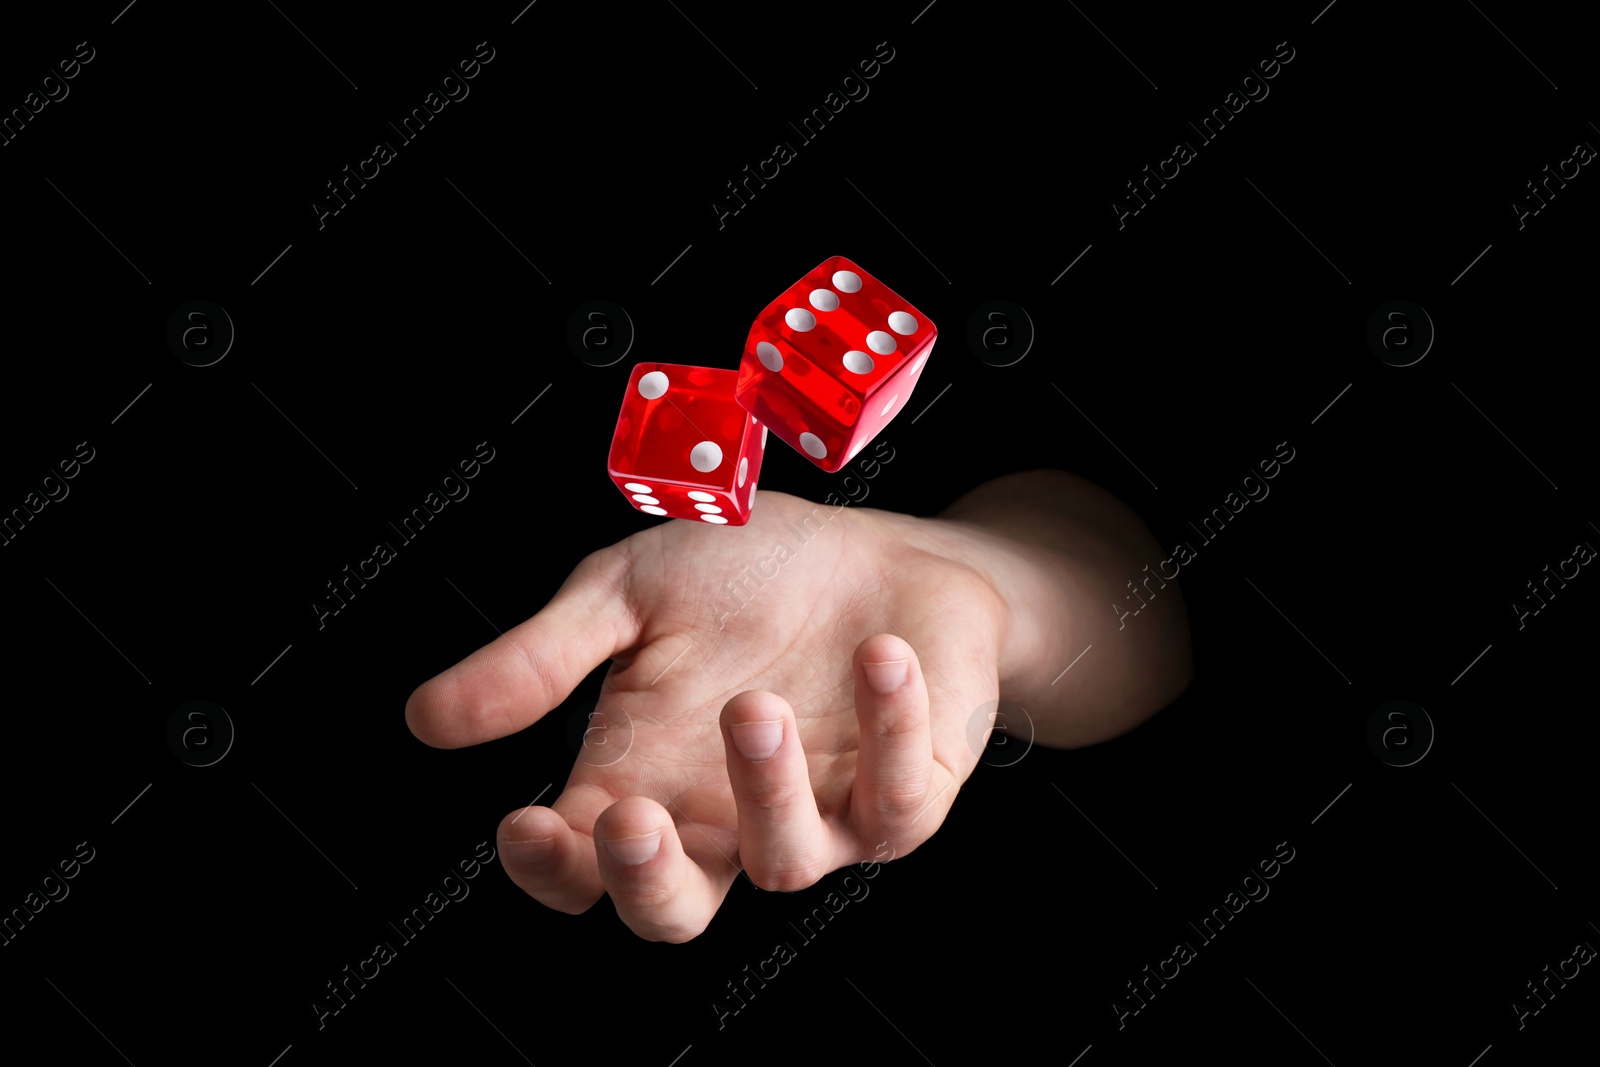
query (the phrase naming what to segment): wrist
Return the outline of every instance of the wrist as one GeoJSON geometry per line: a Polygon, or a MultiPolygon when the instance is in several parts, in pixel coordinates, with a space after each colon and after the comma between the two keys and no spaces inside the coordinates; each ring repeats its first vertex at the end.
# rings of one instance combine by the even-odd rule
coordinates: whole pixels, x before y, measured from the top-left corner
{"type": "Polygon", "coordinates": [[[1192,673],[1186,612],[1175,582],[1167,582],[1135,626],[1129,627],[1113,606],[1127,599],[1124,584],[1141,574],[1145,560],[1162,558],[1158,544],[1131,509],[1092,483],[1061,471],[1039,470],[1010,475],[980,485],[933,518],[916,520],[919,534],[938,552],[971,568],[993,588],[1000,607],[996,656],[1001,700],[1026,708],[1041,744],[1066,747],[1093,743],[1120,734],[1165,706],[1187,685],[1192,673]]]}

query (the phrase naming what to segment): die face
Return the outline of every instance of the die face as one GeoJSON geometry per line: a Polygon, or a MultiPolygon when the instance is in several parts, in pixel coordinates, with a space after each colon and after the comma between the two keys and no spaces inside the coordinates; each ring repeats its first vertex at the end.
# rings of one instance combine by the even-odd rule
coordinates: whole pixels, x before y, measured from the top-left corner
{"type": "Polygon", "coordinates": [[[937,337],[936,326],[905,300],[846,257],[831,257],[809,272],[763,311],[752,327],[741,362],[736,392],[738,402],[781,438],[825,471],[836,471],[903,408],[937,337]]]}
{"type": "Polygon", "coordinates": [[[855,433],[850,437],[845,458],[846,463],[876,437],[904,409],[921,377],[934,346],[935,337],[913,358],[902,364],[895,374],[888,378],[863,407],[855,433]]]}
{"type": "Polygon", "coordinates": [[[762,426],[733,398],[737,375],[733,370],[641,362],[631,372],[609,454],[608,474],[632,506],[650,515],[674,517],[716,525],[742,525],[747,522],[762,459],[762,426]]]}

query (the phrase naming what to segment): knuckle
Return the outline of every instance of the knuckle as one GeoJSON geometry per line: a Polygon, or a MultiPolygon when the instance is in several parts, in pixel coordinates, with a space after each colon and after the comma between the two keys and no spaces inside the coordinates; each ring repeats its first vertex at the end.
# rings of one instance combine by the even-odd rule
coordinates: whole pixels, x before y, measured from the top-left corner
{"type": "Polygon", "coordinates": [[[560,913],[574,916],[586,913],[600,899],[598,894],[575,893],[564,887],[541,882],[537,883],[529,881],[513,879],[526,894],[547,908],[560,913]]]}
{"type": "Polygon", "coordinates": [[[740,792],[742,802],[756,812],[781,812],[793,808],[802,798],[802,789],[791,783],[775,778],[759,779],[746,782],[740,792]]]}
{"type": "Polygon", "coordinates": [[[896,741],[924,730],[927,724],[927,717],[922,707],[901,705],[901,706],[882,710],[872,717],[870,728],[875,736],[896,741]]]}
{"type": "Polygon", "coordinates": [[[636,935],[647,941],[681,944],[698,937],[709,926],[710,914],[696,916],[651,917],[632,915],[626,918],[625,922],[636,935]]]}
{"type": "Polygon", "coordinates": [[[598,580],[601,585],[614,588],[620,586],[623,574],[628,566],[627,554],[618,544],[595,549],[582,558],[572,572],[573,579],[582,580],[598,580]]]}
{"type": "Polygon", "coordinates": [[[531,893],[536,899],[540,899],[543,904],[552,910],[568,915],[575,916],[584,914],[592,908],[596,901],[575,899],[568,897],[555,897],[545,898],[537,893],[531,893]]]}
{"type": "Polygon", "coordinates": [[[683,944],[699,936],[706,929],[707,923],[678,925],[661,930],[654,936],[647,937],[648,940],[673,944],[683,944]]]}
{"type": "Polygon", "coordinates": [[[630,583],[632,575],[633,559],[625,541],[592,552],[582,559],[569,578],[569,582],[590,588],[591,601],[597,606],[599,601],[609,598],[620,599],[631,608],[630,583]]]}
{"type": "Polygon", "coordinates": [[[911,821],[928,805],[928,785],[926,781],[898,780],[880,783],[872,790],[872,806],[878,814],[894,822],[911,821]]]}
{"type": "Polygon", "coordinates": [[[873,835],[887,839],[887,844],[893,846],[895,855],[903,856],[931,837],[942,824],[955,790],[949,787],[935,795],[929,785],[919,789],[887,789],[875,794],[870,806],[871,814],[867,820],[873,835]]]}
{"type": "Polygon", "coordinates": [[[619,907],[624,907],[630,912],[641,916],[642,921],[659,924],[668,913],[677,897],[677,888],[665,879],[643,883],[614,891],[612,896],[619,897],[619,907]]]}
{"type": "MultiPolygon", "coordinates": [[[[552,662],[549,656],[542,655],[532,644],[513,632],[505,634],[502,638],[520,657],[542,692],[541,699],[552,702],[562,695],[558,677],[558,664],[552,662]]],[[[560,644],[551,647],[559,648],[560,644]]],[[[540,637],[544,636],[541,629],[540,637]]]]}
{"type": "Polygon", "coordinates": [[[880,853],[867,862],[887,863],[906,856],[912,853],[932,836],[930,833],[912,833],[889,834],[880,853]]]}
{"type": "Polygon", "coordinates": [[[797,892],[817,884],[827,872],[826,865],[819,856],[808,854],[756,861],[747,866],[746,873],[759,888],[773,892],[797,892]]]}

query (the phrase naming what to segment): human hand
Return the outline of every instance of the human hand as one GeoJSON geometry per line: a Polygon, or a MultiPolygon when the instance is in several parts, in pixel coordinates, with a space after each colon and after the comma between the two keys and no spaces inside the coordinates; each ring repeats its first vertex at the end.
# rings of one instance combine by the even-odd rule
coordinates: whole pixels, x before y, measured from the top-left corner
{"type": "Polygon", "coordinates": [[[1004,606],[989,580],[918,534],[929,521],[872,509],[819,506],[782,493],[763,492],[745,528],[729,529],[679,521],[664,522],[585,558],[543,611],[416,690],[406,705],[406,719],[417,738],[442,749],[481,743],[520,731],[557,707],[598,664],[612,658],[592,722],[604,726],[605,745],[585,746],[561,795],[548,807],[527,807],[505,816],[498,833],[502,864],[517,885],[551,908],[576,915],[608,893],[625,924],[646,939],[681,943],[703,932],[741,870],[761,889],[795,891],[848,864],[910,853],[938,828],[981,753],[968,736],[974,710],[997,701],[1004,606]],[[740,600],[724,587],[738,579],[740,600]]]}

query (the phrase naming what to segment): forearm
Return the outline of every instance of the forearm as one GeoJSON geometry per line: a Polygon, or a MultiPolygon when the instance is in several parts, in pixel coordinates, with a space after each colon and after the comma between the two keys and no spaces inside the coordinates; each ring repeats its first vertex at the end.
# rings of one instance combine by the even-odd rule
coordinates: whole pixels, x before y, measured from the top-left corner
{"type": "Polygon", "coordinates": [[[1112,738],[1138,725],[1175,699],[1189,683],[1193,671],[1186,609],[1176,582],[1160,576],[1156,565],[1166,556],[1142,521],[1123,503],[1090,482],[1062,471],[1038,470],[997,478],[967,493],[937,517],[919,521],[922,534],[989,579],[1005,604],[999,663],[1001,700],[1023,707],[1032,720],[1038,744],[1075,748],[1112,738]]]}

